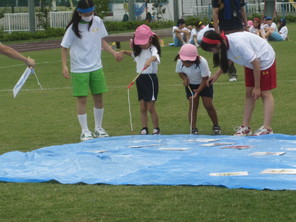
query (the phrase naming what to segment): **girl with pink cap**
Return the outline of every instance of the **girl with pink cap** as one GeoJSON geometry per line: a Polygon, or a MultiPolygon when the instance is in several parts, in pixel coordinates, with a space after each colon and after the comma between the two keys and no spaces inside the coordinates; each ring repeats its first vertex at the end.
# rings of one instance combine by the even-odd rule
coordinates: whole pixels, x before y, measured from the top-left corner
{"type": "Polygon", "coordinates": [[[158,91],[158,76],[157,78],[158,65],[160,62],[161,51],[160,47],[159,38],[151,30],[149,26],[145,25],[141,25],[136,29],[131,46],[133,51],[122,50],[123,53],[133,57],[136,64],[136,72],[142,74],[137,78],[136,83],[138,95],[138,99],[140,103],[140,109],[142,128],[140,132],[141,135],[145,135],[149,134],[148,127],[148,110],[150,114],[154,128],[152,134],[160,134],[160,131],[158,121],[158,115],[155,108],[155,102],[157,101],[158,91]]]}
{"type": "Polygon", "coordinates": [[[191,128],[191,134],[199,135],[198,130],[196,126],[197,112],[199,104],[199,98],[201,97],[204,106],[208,113],[213,125],[212,129],[214,135],[221,135],[221,129],[218,123],[218,119],[217,114],[212,101],[213,99],[213,85],[207,86],[206,87],[206,83],[211,74],[209,68],[208,63],[206,59],[198,55],[197,47],[191,44],[190,44],[186,44],[181,47],[178,55],[176,56],[175,61],[177,61],[176,68],[176,72],[179,73],[179,77],[183,80],[183,85],[185,86],[186,96],[189,101],[189,108],[188,117],[191,128]],[[193,96],[193,91],[195,92],[193,96]]]}

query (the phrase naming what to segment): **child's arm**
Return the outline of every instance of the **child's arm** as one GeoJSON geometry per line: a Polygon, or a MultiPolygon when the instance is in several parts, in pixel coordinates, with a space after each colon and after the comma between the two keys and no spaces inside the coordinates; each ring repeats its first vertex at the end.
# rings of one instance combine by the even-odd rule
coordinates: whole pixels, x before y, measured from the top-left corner
{"type": "Polygon", "coordinates": [[[152,56],[147,60],[146,60],[145,64],[143,69],[144,69],[148,68],[151,64],[152,62],[157,61],[157,57],[156,56],[152,56]]]}
{"type": "Polygon", "coordinates": [[[121,52],[125,55],[132,56],[132,51],[126,50],[121,50],[121,52]]]}
{"type": "Polygon", "coordinates": [[[63,74],[66,79],[70,79],[69,71],[68,70],[67,61],[68,53],[69,49],[67,48],[62,47],[61,58],[62,56],[62,70],[63,74]]]}
{"type": "Polygon", "coordinates": [[[22,61],[28,66],[30,67],[34,67],[35,65],[35,60],[28,57],[28,58],[24,56],[12,48],[8,46],[4,45],[0,43],[0,52],[5,55],[11,58],[22,61]]]}
{"type": "Polygon", "coordinates": [[[121,52],[117,52],[110,47],[108,43],[103,39],[102,40],[102,48],[108,52],[112,55],[114,56],[117,61],[121,61],[122,59],[123,54],[121,52]]]}
{"type": "Polygon", "coordinates": [[[184,73],[179,73],[179,77],[183,80],[183,84],[184,86],[188,86],[189,85],[189,81],[187,75],[184,73]]]}
{"type": "Polygon", "coordinates": [[[208,76],[206,77],[202,77],[202,81],[197,89],[194,90],[195,94],[193,97],[193,98],[197,97],[202,90],[207,86],[207,82],[209,78],[208,76]]]}

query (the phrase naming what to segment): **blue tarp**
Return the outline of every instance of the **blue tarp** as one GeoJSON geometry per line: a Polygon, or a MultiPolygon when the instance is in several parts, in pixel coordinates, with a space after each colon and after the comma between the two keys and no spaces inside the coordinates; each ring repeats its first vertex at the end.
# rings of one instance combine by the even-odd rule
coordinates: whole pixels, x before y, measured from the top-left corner
{"type": "Polygon", "coordinates": [[[77,183],[121,185],[125,184],[138,185],[205,185],[224,186],[230,188],[237,188],[283,190],[296,190],[296,136],[276,134],[256,137],[185,135],[148,135],[124,136],[101,138],[75,144],[69,144],[46,147],[29,152],[14,151],[0,155],[0,181],[13,182],[44,182],[54,180],[63,184],[73,184],[77,183]]]}

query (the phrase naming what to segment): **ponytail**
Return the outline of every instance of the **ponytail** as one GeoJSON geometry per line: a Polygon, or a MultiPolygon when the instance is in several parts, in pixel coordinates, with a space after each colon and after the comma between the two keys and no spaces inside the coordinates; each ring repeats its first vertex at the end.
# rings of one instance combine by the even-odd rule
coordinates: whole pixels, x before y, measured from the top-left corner
{"type": "Polygon", "coordinates": [[[213,55],[213,61],[214,67],[220,66],[220,67],[225,74],[228,70],[229,65],[227,55],[227,47],[225,43],[224,42],[225,36],[223,36],[223,37],[214,31],[212,30],[208,30],[210,31],[205,32],[204,36],[200,45],[203,50],[208,51],[212,51],[210,50],[218,45],[216,44],[220,44],[221,45],[220,52],[217,53],[213,55]]]}

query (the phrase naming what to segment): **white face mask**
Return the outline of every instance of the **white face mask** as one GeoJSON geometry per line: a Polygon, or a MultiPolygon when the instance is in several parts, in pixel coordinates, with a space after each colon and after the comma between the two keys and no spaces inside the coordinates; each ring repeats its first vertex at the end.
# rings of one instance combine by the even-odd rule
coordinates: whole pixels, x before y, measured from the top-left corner
{"type": "Polygon", "coordinates": [[[90,15],[92,16],[86,16],[88,17],[81,16],[82,20],[86,22],[89,22],[93,19],[94,15],[90,15]]]}

